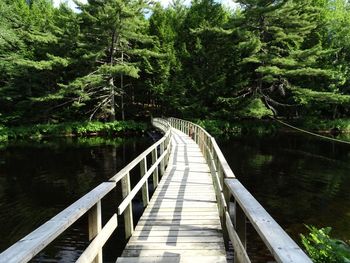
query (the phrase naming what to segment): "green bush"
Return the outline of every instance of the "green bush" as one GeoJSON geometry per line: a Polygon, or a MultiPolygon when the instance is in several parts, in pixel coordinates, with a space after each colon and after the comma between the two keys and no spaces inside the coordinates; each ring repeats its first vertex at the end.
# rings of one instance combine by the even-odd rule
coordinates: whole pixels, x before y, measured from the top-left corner
{"type": "Polygon", "coordinates": [[[256,120],[234,121],[212,120],[198,120],[194,122],[201,126],[213,136],[216,137],[232,137],[243,134],[252,134],[258,136],[274,133],[279,125],[271,121],[261,120],[256,120]]]}
{"type": "Polygon", "coordinates": [[[6,142],[8,139],[8,132],[6,127],[0,125],[0,143],[2,142],[6,142]]]}
{"type": "Polygon", "coordinates": [[[116,136],[123,135],[129,133],[143,133],[148,127],[146,123],[139,123],[132,121],[117,121],[113,122],[105,123],[95,121],[93,122],[77,122],[54,124],[38,124],[30,126],[23,126],[7,128],[0,126],[0,141],[6,141],[9,139],[22,139],[24,138],[39,139],[45,136],[68,136],[73,135],[78,136],[99,135],[103,135],[116,136]]]}
{"type": "Polygon", "coordinates": [[[343,241],[336,239],[331,238],[329,235],[332,229],[329,227],[318,229],[313,226],[305,226],[309,229],[310,233],[305,236],[301,234],[301,239],[304,246],[307,252],[311,258],[313,262],[318,263],[350,263],[350,246],[343,241]]]}
{"type": "Polygon", "coordinates": [[[329,132],[332,129],[336,128],[344,132],[349,132],[350,130],[350,119],[339,119],[331,120],[316,118],[305,118],[297,121],[296,124],[298,127],[316,131],[325,131],[329,132]]]}

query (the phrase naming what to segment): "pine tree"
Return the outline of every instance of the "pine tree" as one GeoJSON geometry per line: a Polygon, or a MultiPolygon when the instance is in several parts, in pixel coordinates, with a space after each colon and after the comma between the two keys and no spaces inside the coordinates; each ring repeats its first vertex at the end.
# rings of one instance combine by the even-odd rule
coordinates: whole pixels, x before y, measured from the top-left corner
{"type": "Polygon", "coordinates": [[[152,39],[144,34],[147,23],[144,17],[144,12],[148,5],[145,1],[131,0],[111,0],[103,1],[91,0],[86,4],[76,3],[81,10],[81,35],[79,41],[78,55],[80,53],[82,76],[76,79],[68,85],[62,85],[61,93],[74,98],[74,105],[86,110],[89,114],[91,120],[98,112],[100,118],[108,118],[114,122],[116,115],[116,96],[120,97],[119,108],[121,115],[121,119],[125,119],[125,110],[124,105],[125,89],[128,84],[125,80],[131,78],[138,78],[140,73],[140,57],[154,55],[153,52],[143,48],[140,44],[152,42],[152,39]]]}
{"type": "Polygon", "coordinates": [[[312,1],[286,0],[246,0],[237,2],[242,6],[242,15],[235,19],[236,33],[240,40],[237,47],[237,53],[240,57],[237,81],[235,88],[226,102],[232,105],[238,105],[243,99],[247,105],[247,97],[251,101],[259,99],[276,114],[276,109],[305,103],[302,97],[307,96],[309,88],[319,92],[331,92],[335,79],[335,71],[330,68],[324,67],[318,63],[321,57],[328,55],[332,50],[323,48],[318,38],[311,41],[305,41],[310,37],[317,26],[317,19],[320,14],[319,8],[312,5],[312,1]]]}
{"type": "Polygon", "coordinates": [[[5,34],[1,34],[0,39],[5,42],[0,54],[2,58],[0,63],[2,78],[0,95],[1,105],[1,110],[4,114],[3,119],[4,122],[15,123],[27,121],[42,121],[46,118],[42,107],[35,102],[36,98],[42,95],[55,85],[55,78],[51,78],[51,72],[56,68],[64,67],[69,63],[66,59],[55,55],[51,52],[52,48],[57,42],[57,37],[53,34],[54,28],[53,20],[55,10],[50,0],[39,0],[28,2],[24,0],[16,0],[14,1],[6,1],[1,3],[1,19],[5,34]]]}
{"type": "Polygon", "coordinates": [[[186,8],[181,1],[175,1],[167,8],[163,8],[159,3],[155,5],[152,16],[150,17],[149,24],[149,31],[152,36],[156,38],[155,45],[159,53],[164,54],[164,56],[152,59],[151,62],[151,67],[153,68],[152,75],[148,76],[147,85],[152,92],[157,105],[159,103],[162,109],[162,114],[171,115],[181,110],[182,105],[182,101],[184,97],[185,91],[178,78],[178,76],[182,66],[179,56],[180,51],[178,47],[180,30],[186,13],[186,8]]]}

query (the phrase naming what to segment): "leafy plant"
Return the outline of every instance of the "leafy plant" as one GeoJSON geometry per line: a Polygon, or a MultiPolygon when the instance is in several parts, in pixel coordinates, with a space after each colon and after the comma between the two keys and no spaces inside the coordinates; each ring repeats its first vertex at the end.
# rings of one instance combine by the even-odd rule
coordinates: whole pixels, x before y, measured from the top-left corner
{"type": "Polygon", "coordinates": [[[307,252],[311,258],[315,263],[350,263],[350,248],[348,244],[343,241],[336,239],[330,237],[331,228],[327,227],[318,229],[313,226],[306,226],[310,232],[309,234],[305,236],[302,233],[301,236],[302,242],[307,252]]]}

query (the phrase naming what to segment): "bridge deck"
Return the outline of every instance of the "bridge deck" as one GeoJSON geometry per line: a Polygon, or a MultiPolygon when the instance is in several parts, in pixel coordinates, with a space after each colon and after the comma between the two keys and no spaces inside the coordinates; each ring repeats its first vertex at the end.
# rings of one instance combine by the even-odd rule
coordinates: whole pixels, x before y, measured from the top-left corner
{"type": "Polygon", "coordinates": [[[204,263],[209,262],[226,262],[226,255],[214,190],[208,166],[197,144],[185,134],[177,130],[173,130],[173,151],[166,171],[153,196],[138,223],[132,236],[117,263],[147,262],[167,262],[171,263],[198,262],[204,263]]]}

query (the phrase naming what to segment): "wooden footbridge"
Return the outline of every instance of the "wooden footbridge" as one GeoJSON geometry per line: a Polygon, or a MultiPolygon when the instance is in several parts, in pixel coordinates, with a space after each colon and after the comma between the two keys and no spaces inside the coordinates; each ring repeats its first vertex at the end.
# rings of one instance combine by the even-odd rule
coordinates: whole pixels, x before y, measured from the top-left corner
{"type": "Polygon", "coordinates": [[[168,119],[153,119],[153,125],[163,131],[165,136],[141,154],[107,182],[102,183],[70,206],[0,254],[0,262],[28,262],[36,255],[82,216],[87,213],[89,220],[89,244],[76,262],[102,262],[103,246],[118,226],[118,216],[123,216],[126,237],[128,242],[121,256],[115,261],[119,263],[150,262],[188,263],[227,262],[226,252],[230,241],[234,250],[234,262],[251,262],[246,250],[247,244],[246,226],[249,221],[270,251],[276,262],[312,263],[306,255],[234,176],[214,138],[198,125],[180,119],[170,118],[168,119]],[[123,198],[115,214],[102,227],[101,199],[115,188],[117,184],[121,184],[123,198]],[[133,217],[132,201],[140,190],[142,194],[142,198],[145,209],[135,228],[133,217]],[[131,190],[130,171],[139,166],[141,176],[137,184],[131,190]],[[155,190],[150,200],[148,183],[152,181],[155,190]]]}

